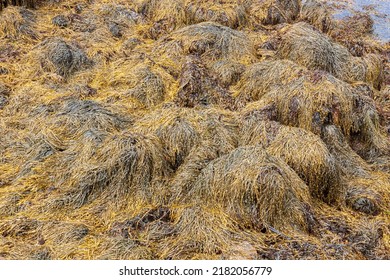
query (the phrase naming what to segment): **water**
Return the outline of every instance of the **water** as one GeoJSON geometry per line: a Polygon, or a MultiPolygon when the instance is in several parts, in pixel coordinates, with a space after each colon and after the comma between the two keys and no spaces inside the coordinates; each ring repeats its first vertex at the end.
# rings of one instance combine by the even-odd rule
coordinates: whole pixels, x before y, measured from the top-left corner
{"type": "Polygon", "coordinates": [[[370,15],[374,22],[374,34],[381,40],[385,42],[390,42],[390,0],[350,0],[348,1],[329,1],[340,4],[342,2],[343,8],[336,10],[334,15],[336,19],[341,19],[345,17],[353,15],[354,12],[366,12],[370,15]]]}

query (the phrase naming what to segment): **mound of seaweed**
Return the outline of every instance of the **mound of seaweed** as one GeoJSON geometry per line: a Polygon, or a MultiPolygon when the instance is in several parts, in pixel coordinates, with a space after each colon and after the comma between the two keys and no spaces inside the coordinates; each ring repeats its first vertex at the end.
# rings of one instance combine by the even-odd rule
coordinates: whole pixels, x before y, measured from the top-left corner
{"type": "Polygon", "coordinates": [[[247,106],[247,110],[263,110],[269,119],[277,121],[283,124],[303,128],[320,136],[325,125],[336,125],[351,142],[355,140],[365,144],[353,146],[357,152],[367,159],[373,155],[388,154],[389,150],[389,143],[380,128],[378,113],[373,100],[357,91],[350,85],[323,71],[313,71],[303,68],[288,60],[275,61],[252,64],[244,73],[237,86],[237,93],[238,103],[243,104],[250,102],[247,106]]]}
{"type": "Polygon", "coordinates": [[[322,0],[297,1],[269,0],[264,1],[144,0],[111,2],[63,0],[59,3],[51,1],[0,1],[0,259],[390,259],[390,152],[389,45],[375,40],[371,33],[372,22],[368,15],[355,15],[342,22],[333,18],[331,7],[322,0]],[[349,25],[356,27],[350,35],[347,31],[349,25]]]}
{"type": "Polygon", "coordinates": [[[298,16],[300,11],[301,5],[301,1],[299,0],[285,1],[287,0],[267,0],[265,1],[250,1],[249,13],[251,17],[253,17],[255,22],[260,22],[266,25],[272,25],[284,23],[289,23],[295,20],[298,16]]]}
{"type": "Polygon", "coordinates": [[[34,26],[36,22],[36,18],[34,12],[24,8],[14,7],[9,7],[2,12],[0,20],[0,38],[5,38],[16,39],[21,38],[30,39],[38,39],[38,36],[34,30],[34,26]]]}
{"type": "Polygon", "coordinates": [[[379,56],[370,54],[361,58],[352,56],[346,48],[331,41],[327,37],[316,30],[311,26],[305,23],[297,23],[285,29],[279,52],[280,57],[291,60],[310,69],[321,70],[326,71],[332,74],[336,77],[350,83],[358,81],[368,82],[372,84],[375,88],[380,89],[383,77],[382,62],[379,56]]]}
{"type": "Polygon", "coordinates": [[[52,72],[63,77],[68,78],[69,76],[77,71],[81,70],[90,66],[92,63],[84,52],[78,47],[68,43],[61,39],[57,38],[53,38],[43,42],[40,47],[39,52],[39,57],[40,65],[44,70],[48,72],[52,72]]]}
{"type": "Polygon", "coordinates": [[[238,31],[214,22],[204,22],[188,26],[173,32],[169,35],[158,40],[154,50],[157,55],[165,56],[171,59],[176,63],[182,59],[186,54],[196,54],[208,61],[215,61],[219,59],[229,59],[240,62],[253,61],[255,57],[253,45],[249,38],[244,32],[238,31]]]}

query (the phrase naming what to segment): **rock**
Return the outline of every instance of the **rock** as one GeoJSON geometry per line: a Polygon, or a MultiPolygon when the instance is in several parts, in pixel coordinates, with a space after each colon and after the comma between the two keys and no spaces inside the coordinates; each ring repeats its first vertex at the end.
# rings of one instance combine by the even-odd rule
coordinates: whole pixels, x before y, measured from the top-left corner
{"type": "Polygon", "coordinates": [[[60,39],[53,39],[47,43],[45,52],[46,52],[44,59],[48,59],[54,67],[55,73],[63,77],[67,77],[76,72],[82,69],[91,66],[92,62],[82,50],[78,47],[72,44],[70,44],[60,39]]]}

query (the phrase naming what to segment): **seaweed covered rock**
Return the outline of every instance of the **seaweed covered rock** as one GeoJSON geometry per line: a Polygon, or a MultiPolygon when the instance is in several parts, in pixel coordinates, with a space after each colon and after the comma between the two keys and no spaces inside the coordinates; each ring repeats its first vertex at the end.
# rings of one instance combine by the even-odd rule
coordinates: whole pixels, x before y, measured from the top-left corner
{"type": "Polygon", "coordinates": [[[223,108],[233,108],[233,99],[228,91],[220,85],[219,80],[212,76],[212,74],[197,56],[188,56],[185,63],[182,68],[179,84],[179,89],[175,98],[175,102],[181,106],[188,107],[193,107],[197,105],[208,105],[212,104],[219,105],[223,108]]]}
{"type": "Polygon", "coordinates": [[[40,39],[34,27],[36,21],[36,17],[33,12],[22,7],[14,7],[10,6],[1,11],[0,24],[0,38],[18,39],[19,38],[30,40],[35,40],[40,39]]]}
{"type": "Polygon", "coordinates": [[[190,25],[175,31],[168,35],[158,40],[154,48],[155,54],[172,60],[180,65],[187,54],[195,54],[200,56],[207,61],[215,61],[221,59],[228,59],[239,62],[247,62],[254,61],[255,57],[254,48],[252,43],[248,36],[244,33],[216,23],[210,22],[204,22],[198,24],[190,25]]]}
{"type": "Polygon", "coordinates": [[[92,64],[92,62],[84,52],[83,50],[73,44],[68,43],[61,39],[57,38],[53,38],[45,41],[41,44],[40,49],[39,59],[41,64],[44,70],[55,73],[65,78],[67,78],[76,72],[90,67],[92,64]]]}
{"type": "Polygon", "coordinates": [[[390,117],[388,44],[378,41],[372,32],[373,7],[339,20],[330,13],[346,3],[318,0],[196,0],[73,1],[63,0],[59,3],[44,3],[31,10],[21,7],[31,0],[0,0],[0,129],[0,259],[352,259],[389,259],[390,149],[388,128],[390,117]]]}
{"type": "Polygon", "coordinates": [[[214,63],[211,68],[214,73],[215,73],[217,78],[221,83],[224,87],[228,87],[237,83],[241,77],[241,76],[245,70],[245,65],[242,64],[237,62],[226,60],[221,60],[214,63]]]}
{"type": "Polygon", "coordinates": [[[212,1],[203,0],[199,1],[186,1],[186,9],[187,21],[192,24],[209,21],[214,22],[227,26],[231,28],[236,28],[240,26],[245,26],[248,21],[248,16],[247,11],[248,7],[248,3],[233,0],[221,1],[212,1]]]}
{"type": "Polygon", "coordinates": [[[339,167],[346,186],[346,204],[354,210],[360,212],[371,215],[377,215],[386,208],[389,203],[389,199],[386,193],[388,193],[390,189],[390,185],[387,176],[372,172],[372,166],[365,161],[352,149],[347,141],[338,128],[330,124],[323,129],[322,138],[330,151],[335,158],[339,167]]]}
{"type": "MultiPolygon", "coordinates": [[[[58,198],[48,204],[57,207],[60,205],[71,205],[75,207],[79,207],[102,196],[108,199],[117,199],[119,204],[125,201],[121,200],[126,197],[146,202],[159,201],[163,202],[166,197],[167,193],[159,189],[160,180],[169,174],[169,170],[163,157],[161,145],[156,137],[127,131],[122,132],[104,137],[102,142],[97,146],[95,141],[87,141],[84,145],[77,141],[74,148],[70,147],[65,155],[58,162],[60,166],[66,167],[67,172],[55,175],[55,182],[67,185],[61,187],[61,193],[58,198]],[[74,151],[87,156],[74,157],[74,151]]],[[[50,161],[45,164],[52,164],[50,161]]]]}
{"type": "MultiPolygon", "coordinates": [[[[222,207],[215,205],[208,207],[197,204],[181,208],[177,211],[179,217],[175,225],[174,230],[175,234],[167,239],[168,246],[159,246],[160,257],[164,259],[170,258],[175,259],[203,259],[207,256],[212,256],[213,259],[228,255],[233,248],[248,244],[253,250],[254,242],[244,234],[239,233],[239,225],[222,207]]],[[[250,255],[246,252],[242,253],[246,256],[250,255]]]]}
{"type": "Polygon", "coordinates": [[[329,32],[333,28],[333,24],[331,12],[329,7],[325,3],[318,0],[306,0],[302,5],[300,12],[300,19],[305,21],[316,27],[319,30],[325,33],[329,32]]]}
{"type": "Polygon", "coordinates": [[[243,116],[241,135],[241,145],[262,145],[270,155],[278,157],[284,160],[306,183],[309,187],[311,195],[328,203],[342,205],[345,195],[345,191],[341,179],[339,167],[336,160],[320,137],[302,129],[298,128],[280,125],[279,123],[266,121],[259,119],[249,107],[242,112],[243,116]]]}
{"type": "Polygon", "coordinates": [[[366,40],[363,38],[373,33],[374,26],[374,22],[370,15],[366,13],[355,13],[357,14],[340,19],[336,21],[332,29],[329,33],[332,38],[346,47],[355,56],[363,56],[366,52],[366,40]]]}
{"type": "MultiPolygon", "coordinates": [[[[164,100],[165,96],[166,88],[162,78],[159,73],[154,72],[148,67],[138,67],[133,70],[134,78],[134,84],[129,86],[133,87],[126,93],[132,96],[139,100],[144,104],[148,106],[152,106],[156,105],[160,103],[164,100]]],[[[132,79],[130,78],[129,83],[132,79]]]]}
{"type": "Polygon", "coordinates": [[[142,0],[137,2],[138,11],[150,21],[150,26],[146,35],[151,38],[156,39],[186,25],[196,24],[203,22],[213,22],[233,28],[246,24],[247,19],[246,8],[245,4],[232,0],[220,2],[216,1],[208,1],[168,0],[159,1],[149,0],[142,0]]]}
{"type": "Polygon", "coordinates": [[[129,27],[133,25],[138,22],[141,22],[143,19],[141,15],[135,11],[136,6],[129,3],[129,5],[113,4],[105,4],[99,7],[99,13],[106,21],[110,22],[114,22],[120,26],[129,27]]]}
{"type": "MultiPolygon", "coordinates": [[[[137,12],[137,8],[135,3],[127,3],[126,5],[120,4],[106,3],[98,7],[100,8],[97,13],[100,18],[102,18],[109,32],[116,38],[120,38],[127,35],[126,33],[128,32],[132,35],[132,31],[137,23],[143,23],[144,19],[143,15],[137,12]]],[[[95,17],[93,21],[97,23],[97,28],[99,28],[98,24],[100,20],[95,17]]]]}
{"type": "Polygon", "coordinates": [[[171,88],[174,83],[173,77],[165,71],[165,69],[153,63],[146,63],[144,59],[137,60],[127,59],[122,60],[118,60],[110,65],[107,71],[102,72],[100,76],[96,77],[100,87],[105,86],[112,88],[114,92],[113,96],[118,96],[119,99],[128,98],[141,104],[147,108],[155,106],[163,102],[168,97],[167,93],[171,88]]]}
{"type": "Polygon", "coordinates": [[[310,207],[310,197],[308,187],[296,174],[290,167],[281,160],[270,155],[261,146],[248,146],[239,148],[211,162],[202,171],[193,187],[188,193],[188,200],[193,202],[202,201],[207,205],[219,204],[233,217],[239,219],[242,226],[259,229],[270,226],[280,230],[298,230],[311,232],[315,223],[313,214],[310,207]]]}
{"type": "Polygon", "coordinates": [[[195,111],[183,109],[164,109],[153,112],[155,113],[141,119],[135,123],[136,129],[142,132],[152,132],[159,138],[162,143],[165,155],[169,163],[172,167],[174,169],[181,165],[193,147],[196,142],[198,142],[200,137],[199,132],[198,123],[194,123],[194,120],[197,120],[195,111]]]}
{"type": "Polygon", "coordinates": [[[380,57],[374,54],[370,54],[361,58],[352,56],[346,48],[333,42],[327,37],[306,23],[298,23],[285,28],[282,42],[278,52],[280,57],[291,60],[310,69],[327,71],[336,77],[350,83],[358,81],[370,82],[375,88],[380,89],[383,78],[383,66],[380,57]]]}
{"type": "Polygon", "coordinates": [[[283,23],[289,23],[293,21],[298,17],[301,5],[301,0],[268,0],[264,1],[250,1],[249,10],[248,12],[253,19],[251,20],[257,24],[262,23],[260,24],[273,25],[283,23]]]}
{"type": "Polygon", "coordinates": [[[131,123],[131,117],[125,115],[117,112],[106,106],[98,102],[90,100],[83,100],[71,98],[60,104],[57,113],[50,118],[47,118],[48,126],[53,128],[53,130],[58,132],[61,131],[62,136],[73,136],[85,131],[92,130],[103,130],[107,132],[117,131],[131,123]]]}
{"type": "Polygon", "coordinates": [[[158,39],[158,38],[186,25],[187,21],[185,10],[185,1],[179,0],[140,0],[136,1],[137,11],[142,15],[148,20],[150,21],[150,24],[146,34],[149,37],[153,39],[158,39]]]}
{"type": "Polygon", "coordinates": [[[371,188],[364,184],[360,185],[355,185],[356,181],[354,186],[349,189],[346,195],[346,199],[347,205],[357,212],[361,212],[370,215],[378,215],[380,212],[380,206],[382,203],[380,194],[371,188]]]}
{"type": "Polygon", "coordinates": [[[283,61],[264,62],[253,65],[247,68],[237,86],[237,101],[240,105],[245,104],[249,101],[258,101],[250,106],[257,111],[263,110],[263,115],[268,115],[271,120],[278,121],[283,124],[302,128],[320,135],[324,126],[333,124],[340,128],[344,135],[350,140],[356,139],[357,143],[364,142],[364,146],[355,145],[355,149],[367,158],[377,155],[388,153],[388,145],[379,126],[378,113],[373,106],[373,99],[357,94],[352,86],[323,71],[311,71],[297,65],[290,61],[282,60],[283,61]],[[372,139],[367,141],[361,139],[372,139]]]}
{"type": "Polygon", "coordinates": [[[88,235],[89,231],[88,227],[84,224],[70,223],[66,223],[56,221],[52,222],[45,223],[42,227],[42,237],[43,241],[47,239],[51,240],[57,244],[61,244],[62,245],[80,241],[88,235]]]}
{"type": "Polygon", "coordinates": [[[354,97],[354,128],[351,135],[350,140],[351,147],[362,157],[368,161],[379,156],[390,157],[390,144],[380,125],[379,115],[375,103],[372,98],[363,95],[355,94],[354,97]]]}
{"type": "Polygon", "coordinates": [[[340,129],[333,125],[326,125],[322,131],[322,138],[324,142],[327,146],[330,151],[336,158],[338,162],[341,171],[344,176],[351,177],[359,178],[369,177],[371,169],[367,163],[352,149],[346,138],[342,133],[340,129]]]}
{"type": "Polygon", "coordinates": [[[282,86],[286,86],[290,81],[295,79],[303,73],[304,69],[296,65],[295,63],[288,60],[277,60],[275,61],[270,61],[258,63],[255,63],[246,68],[236,86],[236,95],[238,102],[245,105],[248,102],[260,100],[263,96],[273,88],[279,85],[282,86]]]}
{"type": "Polygon", "coordinates": [[[344,133],[348,135],[352,127],[352,121],[350,117],[353,109],[353,94],[351,88],[343,82],[324,72],[318,71],[309,71],[289,61],[283,60],[281,61],[265,62],[254,64],[248,68],[237,85],[238,89],[238,99],[243,102],[259,100],[258,107],[265,106],[276,106],[276,119],[282,123],[303,128],[320,135],[322,126],[330,122],[335,123],[341,127],[344,133]]]}
{"type": "MultiPolygon", "coordinates": [[[[188,157],[199,149],[201,146],[205,149],[212,150],[217,143],[219,154],[223,154],[237,147],[238,143],[237,135],[238,131],[238,126],[235,122],[235,118],[232,112],[212,109],[204,110],[189,108],[171,107],[173,108],[165,108],[157,110],[152,113],[147,115],[139,120],[134,124],[134,128],[142,133],[153,134],[157,136],[160,140],[167,160],[173,170],[177,169],[184,163],[186,164],[193,159],[188,157]],[[209,146],[203,146],[206,142],[209,146]]],[[[183,186],[185,182],[181,182],[183,186]]],[[[178,181],[180,176],[177,176],[178,181]]]]}

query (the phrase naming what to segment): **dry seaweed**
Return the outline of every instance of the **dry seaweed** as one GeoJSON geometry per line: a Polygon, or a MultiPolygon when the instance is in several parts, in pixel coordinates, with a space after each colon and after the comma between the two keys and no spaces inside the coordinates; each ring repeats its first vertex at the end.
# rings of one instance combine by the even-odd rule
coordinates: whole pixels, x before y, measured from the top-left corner
{"type": "Polygon", "coordinates": [[[163,37],[157,41],[157,43],[154,49],[157,54],[172,59],[175,63],[180,63],[187,54],[195,54],[200,56],[207,61],[215,61],[219,59],[230,59],[239,62],[244,62],[253,61],[255,58],[253,45],[248,36],[244,33],[213,22],[204,22],[198,24],[190,25],[173,32],[168,36],[163,37]]]}
{"type": "Polygon", "coordinates": [[[284,23],[289,23],[293,21],[298,17],[301,5],[301,0],[294,0],[290,1],[284,0],[267,0],[265,1],[252,1],[249,7],[249,11],[250,17],[253,17],[252,21],[257,22],[268,25],[272,25],[284,23]]]}
{"type": "Polygon", "coordinates": [[[179,88],[175,101],[181,106],[186,107],[193,107],[197,105],[207,105],[214,104],[226,109],[228,108],[233,109],[233,100],[229,92],[218,83],[218,79],[214,78],[198,57],[194,56],[188,56],[186,61],[183,66],[180,77],[179,88]]]}
{"type": "Polygon", "coordinates": [[[332,7],[320,0],[296,1],[273,0],[265,1],[145,0],[110,2],[103,0],[84,2],[64,0],[60,4],[32,1],[1,1],[0,22],[0,259],[361,259],[389,259],[390,152],[389,145],[389,45],[377,41],[371,33],[372,22],[369,16],[361,13],[342,20],[331,18],[332,7]],[[26,6],[35,3],[34,10],[26,6]]]}
{"type": "Polygon", "coordinates": [[[309,186],[311,195],[324,201],[331,204],[339,204],[343,203],[345,192],[341,179],[339,167],[334,157],[330,152],[319,136],[317,136],[305,130],[293,127],[284,126],[274,122],[264,121],[255,116],[244,116],[243,125],[241,136],[241,145],[262,145],[270,155],[283,159],[309,186]]]}
{"type": "Polygon", "coordinates": [[[30,40],[35,40],[39,39],[39,38],[34,28],[36,22],[36,18],[35,14],[31,11],[24,8],[14,7],[9,7],[1,12],[0,23],[0,38],[18,39],[18,38],[30,40]]]}
{"type": "Polygon", "coordinates": [[[346,48],[333,42],[311,26],[305,23],[297,23],[285,29],[280,49],[278,50],[280,57],[291,60],[310,69],[315,69],[327,71],[336,77],[347,82],[354,82],[359,81],[370,82],[375,88],[380,89],[383,80],[382,71],[383,66],[380,57],[374,54],[370,54],[361,58],[353,57],[346,48]]]}
{"type": "Polygon", "coordinates": [[[326,33],[333,28],[332,16],[330,11],[325,3],[317,0],[306,0],[303,4],[300,11],[300,19],[306,21],[321,31],[326,33]]]}

